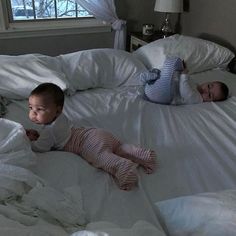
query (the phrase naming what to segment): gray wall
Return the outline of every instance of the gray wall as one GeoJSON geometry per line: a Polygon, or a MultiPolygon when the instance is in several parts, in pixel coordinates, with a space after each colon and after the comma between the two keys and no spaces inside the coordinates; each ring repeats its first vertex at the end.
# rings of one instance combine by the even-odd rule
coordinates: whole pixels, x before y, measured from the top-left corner
{"type": "Polygon", "coordinates": [[[185,1],[189,6],[189,10],[182,14],[182,24],[183,34],[200,37],[212,40],[219,43],[224,45],[235,51],[236,47],[236,30],[235,26],[236,16],[236,1],[234,0],[189,0],[185,1]]]}
{"type": "Polygon", "coordinates": [[[154,12],[154,10],[155,0],[116,0],[117,13],[120,18],[125,20],[127,21],[127,25],[128,31],[141,31],[142,29],[142,24],[149,23],[151,23],[155,25],[156,29],[158,28],[160,21],[159,22],[159,17],[160,15],[156,12],[154,12]]]}
{"type": "MultiPolygon", "coordinates": [[[[229,47],[234,50],[236,47],[236,30],[234,27],[234,23],[236,16],[236,0],[184,0],[185,6],[188,10],[181,14],[181,28],[178,24],[178,14],[171,14],[172,22],[179,34],[181,32],[186,35],[197,36],[215,41],[229,47]]],[[[0,54],[41,53],[51,55],[56,55],[73,51],[94,48],[98,48],[113,47],[114,32],[109,33],[98,33],[75,35],[54,36],[46,37],[39,37],[15,39],[5,39],[0,40],[0,54]]],[[[159,29],[164,18],[164,14],[159,12],[154,12],[155,0],[115,0],[117,11],[119,18],[126,20],[128,32],[142,30],[142,24],[147,23],[153,23],[156,30],[159,29]]]]}
{"type": "MultiPolygon", "coordinates": [[[[0,39],[0,54],[9,54],[13,55],[29,53],[41,53],[49,55],[56,55],[70,52],[74,51],[87,49],[94,48],[113,48],[114,31],[109,33],[96,33],[76,35],[49,36],[45,37],[20,38],[8,39],[0,39]]],[[[154,12],[154,8],[155,0],[115,0],[117,11],[119,18],[127,20],[127,24],[128,32],[133,31],[142,31],[142,24],[147,23],[154,23],[157,29],[159,21],[158,18],[159,16],[164,17],[164,15],[154,12]]]]}
{"type": "Polygon", "coordinates": [[[21,38],[5,39],[0,40],[0,54],[7,54],[14,55],[30,53],[41,53],[47,55],[55,56],[56,55],[63,54],[75,51],[89,49],[94,48],[113,47],[113,33],[102,33],[98,34],[94,33],[86,34],[82,34],[54,36],[36,37],[29,38],[29,37],[25,38],[21,38]]]}
{"type": "MultiPolygon", "coordinates": [[[[184,0],[184,11],[181,15],[175,14],[171,14],[173,27],[175,28],[175,32],[191,36],[195,36],[211,40],[228,47],[235,52],[236,48],[236,30],[234,23],[236,20],[236,0],[184,0]]],[[[155,24],[155,28],[159,29],[164,18],[164,14],[159,12],[154,12],[155,0],[117,0],[117,9],[118,13],[121,18],[127,19],[127,23],[128,31],[141,31],[143,23],[151,23],[155,24]]]]}

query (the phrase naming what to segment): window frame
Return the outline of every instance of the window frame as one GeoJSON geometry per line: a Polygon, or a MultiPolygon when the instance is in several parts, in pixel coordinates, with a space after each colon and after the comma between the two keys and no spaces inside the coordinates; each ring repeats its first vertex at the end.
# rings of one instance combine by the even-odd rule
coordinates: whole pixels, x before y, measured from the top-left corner
{"type": "Polygon", "coordinates": [[[106,32],[111,32],[111,24],[92,18],[88,17],[76,19],[75,18],[71,19],[67,18],[63,19],[56,19],[33,21],[28,21],[10,22],[8,18],[8,14],[7,1],[9,0],[0,0],[0,39],[9,38],[33,37],[42,36],[59,35],[74,34],[95,33],[106,32]]]}

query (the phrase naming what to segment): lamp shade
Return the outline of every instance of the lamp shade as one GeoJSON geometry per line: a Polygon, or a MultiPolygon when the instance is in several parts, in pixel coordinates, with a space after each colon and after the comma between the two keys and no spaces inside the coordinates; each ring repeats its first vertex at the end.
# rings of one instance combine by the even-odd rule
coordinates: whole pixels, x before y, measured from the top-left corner
{"type": "Polygon", "coordinates": [[[156,0],[155,4],[154,11],[163,12],[176,13],[183,12],[183,0],[156,0]]]}

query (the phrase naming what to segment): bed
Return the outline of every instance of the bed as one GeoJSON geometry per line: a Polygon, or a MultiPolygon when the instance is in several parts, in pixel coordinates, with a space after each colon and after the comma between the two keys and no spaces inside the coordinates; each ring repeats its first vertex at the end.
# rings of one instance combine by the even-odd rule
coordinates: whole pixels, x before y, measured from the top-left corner
{"type": "Polygon", "coordinates": [[[83,236],[88,235],[138,235],[173,236],[196,235],[236,235],[236,229],[236,134],[236,75],[230,72],[227,67],[235,55],[228,49],[212,42],[183,35],[175,35],[168,38],[158,40],[144,46],[132,53],[111,49],[92,49],[51,57],[39,54],[29,54],[17,56],[0,55],[1,132],[0,137],[0,199],[0,235],[61,235],[83,236]],[[28,111],[27,97],[32,89],[39,84],[48,81],[58,84],[66,93],[64,112],[72,121],[75,126],[90,126],[103,128],[110,131],[123,141],[154,149],[157,154],[158,169],[154,174],[148,175],[138,168],[139,184],[131,191],[121,191],[110,175],[91,166],[81,158],[71,153],[55,151],[43,153],[33,153],[25,136],[24,128],[40,128],[30,122],[27,115],[28,111]],[[152,68],[160,68],[168,55],[178,56],[185,60],[192,80],[197,83],[214,80],[225,82],[230,89],[230,96],[226,101],[205,103],[192,105],[170,106],[151,103],[143,99],[143,85],[139,78],[140,73],[152,68]]]}

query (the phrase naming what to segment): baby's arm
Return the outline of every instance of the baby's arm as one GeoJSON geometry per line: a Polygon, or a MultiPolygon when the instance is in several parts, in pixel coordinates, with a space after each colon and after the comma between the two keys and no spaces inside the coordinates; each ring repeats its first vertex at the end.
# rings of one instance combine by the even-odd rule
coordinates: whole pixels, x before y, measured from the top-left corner
{"type": "Polygon", "coordinates": [[[53,146],[54,142],[54,138],[50,129],[45,128],[40,131],[40,135],[36,140],[32,140],[31,143],[31,147],[33,151],[40,152],[45,152],[50,151],[53,146]]]}
{"type": "Polygon", "coordinates": [[[39,138],[39,134],[37,130],[31,129],[26,129],[26,134],[30,141],[35,141],[39,138]]]}
{"type": "Polygon", "coordinates": [[[182,61],[183,65],[183,70],[180,72],[183,74],[188,74],[189,71],[188,70],[186,66],[186,64],[184,60],[182,61]]]}
{"type": "Polygon", "coordinates": [[[182,98],[183,102],[183,104],[195,104],[203,102],[199,92],[197,91],[196,86],[192,81],[191,83],[191,79],[190,79],[188,74],[181,74],[180,81],[180,94],[182,98]]]}

